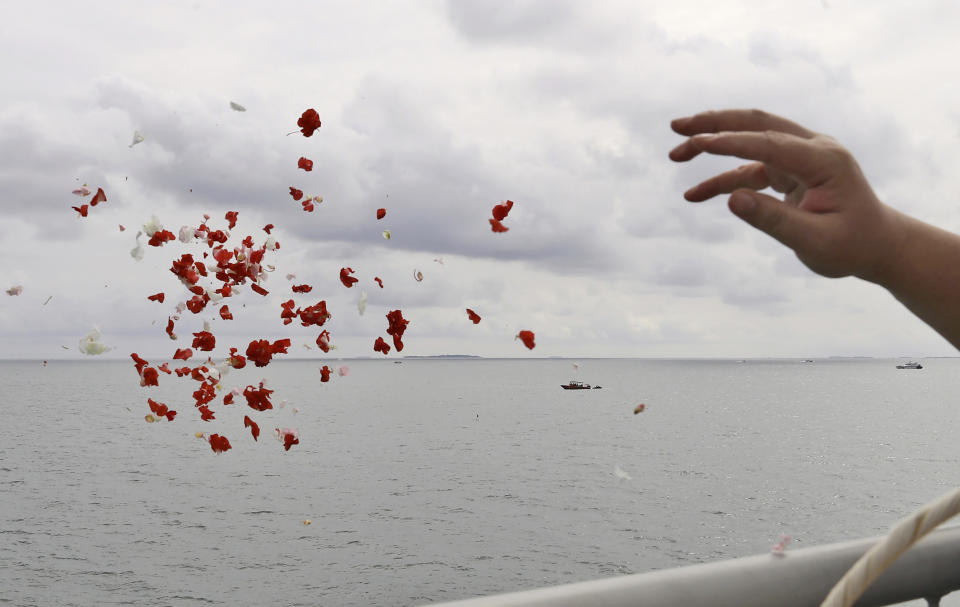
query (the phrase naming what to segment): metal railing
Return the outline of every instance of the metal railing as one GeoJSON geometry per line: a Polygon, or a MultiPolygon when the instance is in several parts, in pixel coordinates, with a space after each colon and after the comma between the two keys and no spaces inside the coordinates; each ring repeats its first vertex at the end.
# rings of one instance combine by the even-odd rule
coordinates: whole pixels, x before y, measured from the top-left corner
{"type": "MultiPolygon", "coordinates": [[[[601,607],[782,607],[819,606],[835,583],[881,537],[786,551],[782,555],[768,554],[681,567],[670,569],[444,603],[449,607],[558,607],[587,605],[601,607]]],[[[929,605],[938,606],[940,598],[960,588],[960,525],[932,531],[902,556],[873,583],[856,603],[857,607],[892,605],[916,599],[926,599],[929,605]]]]}

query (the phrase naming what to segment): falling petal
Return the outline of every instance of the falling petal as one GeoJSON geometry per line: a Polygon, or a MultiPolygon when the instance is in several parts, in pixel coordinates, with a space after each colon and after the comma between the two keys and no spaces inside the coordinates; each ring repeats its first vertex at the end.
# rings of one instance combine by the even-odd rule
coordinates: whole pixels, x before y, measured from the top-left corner
{"type": "Polygon", "coordinates": [[[144,138],[139,131],[135,131],[132,141],[132,142],[129,147],[132,148],[133,146],[138,144],[144,141],[144,138]]]}
{"type": "Polygon", "coordinates": [[[21,294],[23,290],[23,285],[16,285],[6,290],[6,293],[11,296],[17,296],[21,294]]]}
{"type": "Polygon", "coordinates": [[[423,278],[423,273],[415,269],[414,273],[414,277],[417,282],[422,282],[423,278]]]}
{"type": "Polygon", "coordinates": [[[229,105],[232,110],[239,112],[245,112],[246,108],[243,106],[235,102],[231,101],[230,101],[229,105]]]}
{"type": "Polygon", "coordinates": [[[384,230],[382,234],[384,239],[388,240],[391,238],[391,234],[390,230],[384,230]]]}
{"type": "Polygon", "coordinates": [[[361,291],[360,297],[357,306],[360,315],[362,316],[365,312],[367,304],[367,294],[365,291],[361,291]]]}
{"type": "Polygon", "coordinates": [[[101,335],[98,328],[94,327],[87,335],[80,340],[79,345],[79,349],[82,353],[90,355],[99,355],[111,350],[111,348],[100,341],[101,335]]]}
{"type": "Polygon", "coordinates": [[[637,405],[633,411],[635,415],[645,410],[645,403],[641,403],[637,405]]]}
{"type": "Polygon", "coordinates": [[[52,296],[48,296],[48,297],[44,302],[42,305],[47,305],[51,300],[53,296],[51,295],[52,296]]]}
{"type": "Polygon", "coordinates": [[[148,223],[143,225],[143,230],[144,234],[148,237],[152,237],[156,232],[163,230],[164,226],[154,214],[148,223]]]}
{"type": "Polygon", "coordinates": [[[80,196],[85,197],[91,194],[93,192],[85,185],[80,188],[72,190],[72,194],[80,196]]]}
{"type": "Polygon", "coordinates": [[[349,372],[349,367],[345,366],[342,366],[338,368],[338,375],[342,377],[348,376],[349,372]]]}

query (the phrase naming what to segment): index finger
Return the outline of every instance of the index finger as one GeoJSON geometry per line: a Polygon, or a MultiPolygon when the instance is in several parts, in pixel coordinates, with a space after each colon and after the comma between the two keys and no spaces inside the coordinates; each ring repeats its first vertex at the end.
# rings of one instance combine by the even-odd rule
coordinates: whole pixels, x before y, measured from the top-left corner
{"type": "Polygon", "coordinates": [[[690,136],[702,133],[714,133],[724,131],[777,131],[787,133],[805,138],[813,137],[816,133],[786,118],[757,109],[732,109],[726,110],[702,112],[693,116],[675,119],[671,123],[671,128],[679,134],[690,136]]]}

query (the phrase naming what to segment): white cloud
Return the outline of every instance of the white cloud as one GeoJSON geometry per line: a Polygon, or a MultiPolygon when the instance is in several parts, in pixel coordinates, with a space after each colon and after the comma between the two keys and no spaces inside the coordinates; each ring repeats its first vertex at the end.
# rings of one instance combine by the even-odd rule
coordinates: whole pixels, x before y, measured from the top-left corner
{"type": "MultiPolygon", "coordinates": [[[[146,294],[179,288],[168,268],[177,246],[150,249],[140,265],[128,256],[137,228],[155,214],[173,231],[209,212],[218,226],[227,210],[241,211],[237,233],[263,237],[260,227],[274,222],[281,245],[267,299],[250,296],[235,325],[218,329],[234,340],[250,332],[280,337],[292,330],[279,324],[279,302],[288,297],[282,275],[292,270],[330,304],[332,332],[342,355],[368,355],[389,310],[400,307],[411,321],[405,353],[529,354],[512,337],[521,327],[537,330],[537,355],[705,356],[950,353],[950,347],[874,286],[815,278],[785,248],[731,216],[720,199],[693,206],[682,200],[682,190],[736,162],[720,157],[674,166],[665,155],[680,139],[667,128],[670,118],[700,110],[734,106],[763,107],[832,135],[853,150],[883,199],[951,229],[960,229],[954,165],[960,128],[948,80],[957,8],[935,2],[871,5],[870,15],[839,2],[715,3],[580,3],[527,1],[498,3],[436,2],[382,6],[330,3],[263,8],[259,3],[164,3],[144,9],[113,1],[87,7],[64,2],[54,22],[25,9],[11,18],[22,25],[0,42],[9,65],[0,104],[0,251],[2,284],[25,284],[22,297],[0,299],[0,357],[54,357],[98,323],[120,352],[171,348],[159,325],[171,308],[146,301],[146,294]],[[105,188],[109,201],[77,219],[70,190],[82,183],[105,188]],[[343,266],[355,267],[371,299],[364,318],[356,312],[357,290],[340,286],[336,275],[343,266]],[[324,124],[314,137],[287,136],[306,107],[316,107],[324,124]],[[514,199],[506,234],[492,234],[486,221],[494,203],[514,199]],[[325,198],[313,214],[303,212],[286,191],[290,185],[325,198]],[[311,174],[295,168],[300,155],[315,160],[311,174]],[[466,321],[466,306],[485,317],[477,327],[466,321]],[[134,129],[144,134],[144,143],[128,148],[134,129]],[[248,107],[244,114],[230,110],[230,100],[248,107]],[[377,207],[389,209],[385,220],[374,220],[377,207]],[[385,279],[383,291],[370,282],[375,274],[385,279]]],[[[182,333],[201,320],[187,317],[182,333]]]]}

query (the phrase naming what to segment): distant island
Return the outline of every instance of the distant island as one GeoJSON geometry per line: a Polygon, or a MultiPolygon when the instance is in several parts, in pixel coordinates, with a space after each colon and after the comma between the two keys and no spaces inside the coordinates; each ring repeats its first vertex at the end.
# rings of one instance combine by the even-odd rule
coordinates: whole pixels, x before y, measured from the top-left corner
{"type": "Polygon", "coordinates": [[[441,355],[412,355],[402,357],[405,359],[478,359],[483,357],[475,355],[451,354],[445,354],[441,355]]]}

